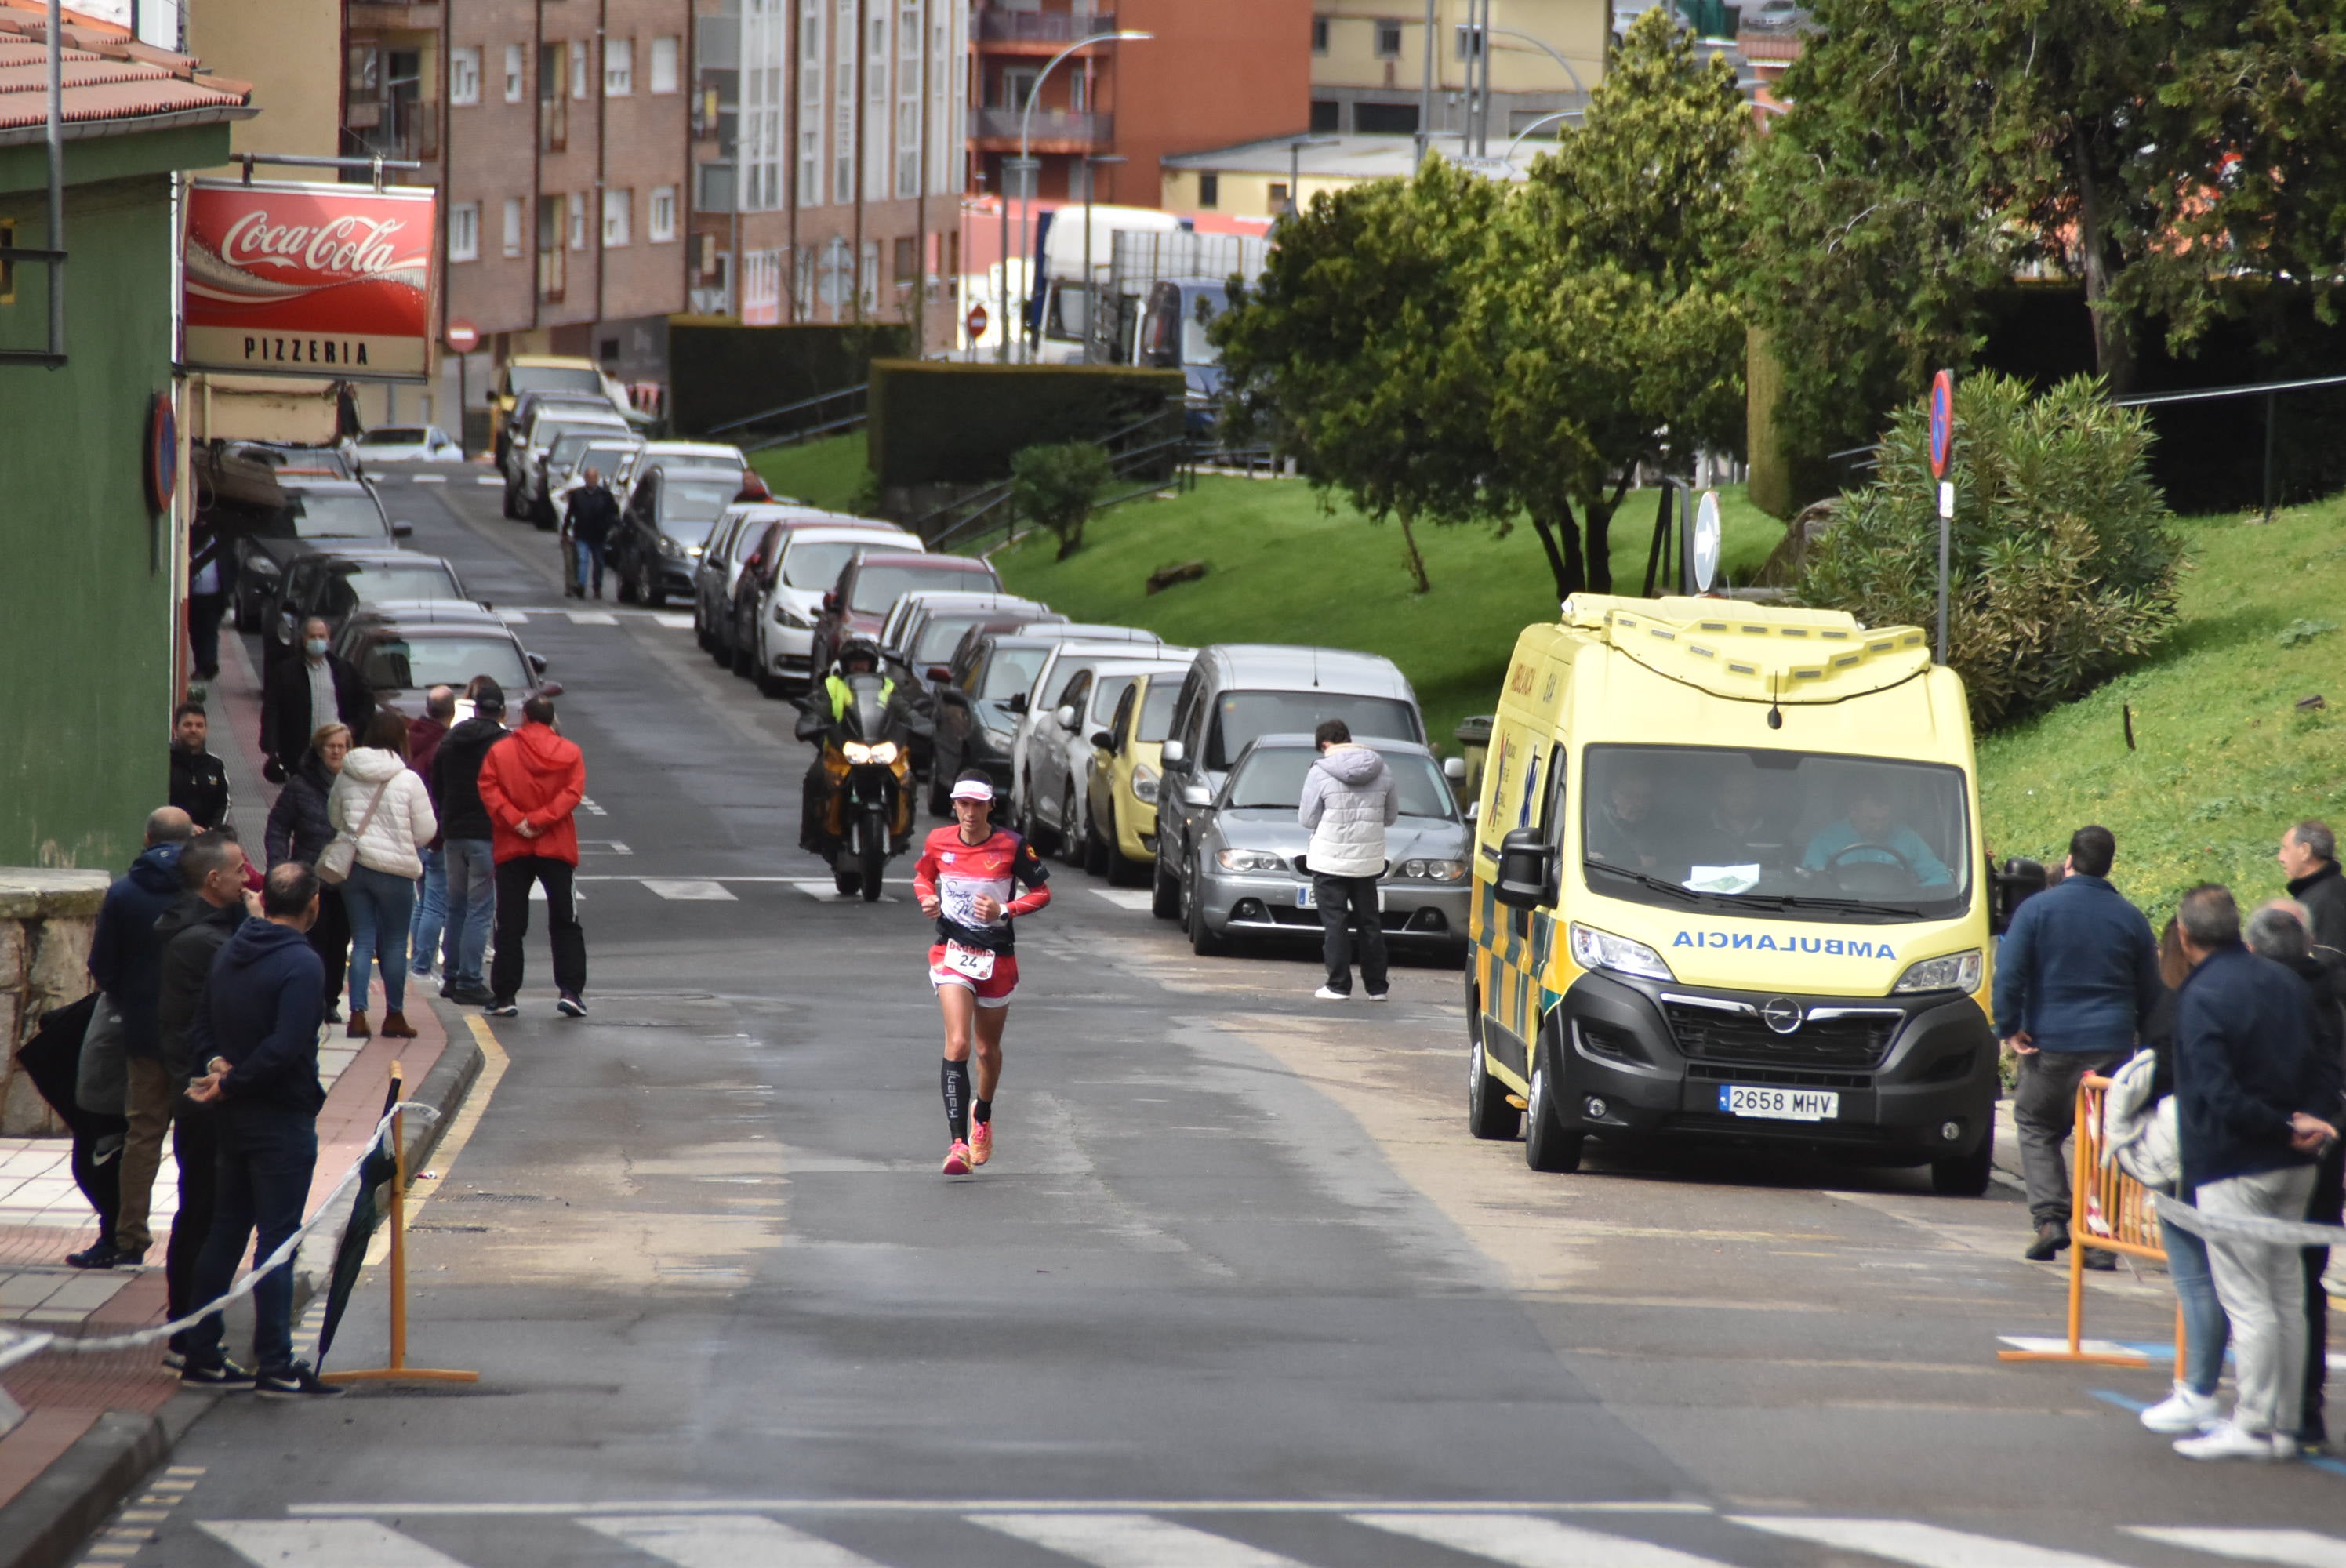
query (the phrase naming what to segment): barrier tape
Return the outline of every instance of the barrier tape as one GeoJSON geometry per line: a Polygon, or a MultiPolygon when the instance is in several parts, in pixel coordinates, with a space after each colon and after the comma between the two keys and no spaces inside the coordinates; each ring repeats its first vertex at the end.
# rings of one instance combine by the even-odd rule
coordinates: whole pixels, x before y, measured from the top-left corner
{"type": "Polygon", "coordinates": [[[14,1342],[0,1339],[0,1372],[46,1350],[66,1355],[101,1354],[157,1343],[197,1324],[231,1302],[250,1294],[269,1273],[290,1263],[304,1239],[335,1212],[340,1199],[356,1183],[366,1159],[379,1148],[384,1136],[401,1113],[421,1116],[427,1125],[441,1119],[441,1111],[422,1103],[403,1101],[394,1104],[381,1120],[364,1149],[314,1212],[278,1248],[220,1297],[178,1319],[129,1333],[95,1338],[62,1338],[50,1332],[0,1331],[15,1335],[14,1342]]]}
{"type": "Polygon", "coordinates": [[[2204,1238],[2241,1237],[2275,1245],[2297,1247],[2346,1246],[2346,1226],[2332,1226],[2285,1220],[2261,1216],[2208,1215],[2179,1197],[2153,1195],[2157,1217],[2204,1238]]]}

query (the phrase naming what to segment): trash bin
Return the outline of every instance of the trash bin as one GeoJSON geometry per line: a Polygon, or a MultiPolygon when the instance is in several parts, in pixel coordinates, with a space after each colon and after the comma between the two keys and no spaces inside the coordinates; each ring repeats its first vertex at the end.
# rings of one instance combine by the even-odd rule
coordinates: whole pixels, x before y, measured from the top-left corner
{"type": "Polygon", "coordinates": [[[1464,718],[1454,732],[1466,764],[1467,777],[1461,788],[1462,804],[1469,808],[1478,801],[1494,715],[1464,718]]]}

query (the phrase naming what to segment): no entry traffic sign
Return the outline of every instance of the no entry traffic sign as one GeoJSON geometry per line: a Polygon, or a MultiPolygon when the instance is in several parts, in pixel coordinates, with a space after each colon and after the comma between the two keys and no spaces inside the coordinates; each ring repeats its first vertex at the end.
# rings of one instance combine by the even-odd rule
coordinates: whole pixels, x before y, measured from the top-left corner
{"type": "Polygon", "coordinates": [[[447,323],[444,338],[447,346],[452,351],[461,354],[472,352],[478,346],[480,335],[474,324],[463,319],[455,319],[447,323]]]}
{"type": "Polygon", "coordinates": [[[989,320],[988,313],[983,304],[973,304],[965,316],[965,325],[968,337],[974,341],[981,338],[984,335],[989,320]]]}
{"type": "Polygon", "coordinates": [[[1930,396],[1930,462],[1934,479],[1944,479],[1950,463],[1952,449],[1953,378],[1951,371],[1942,369],[1934,375],[1930,396]]]}

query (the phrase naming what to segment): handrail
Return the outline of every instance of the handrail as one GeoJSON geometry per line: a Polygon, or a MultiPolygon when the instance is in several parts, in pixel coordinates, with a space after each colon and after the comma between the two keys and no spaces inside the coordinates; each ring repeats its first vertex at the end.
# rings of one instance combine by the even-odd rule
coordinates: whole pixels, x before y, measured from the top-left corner
{"type": "Polygon", "coordinates": [[[773,408],[709,427],[705,433],[711,435],[765,423],[777,417],[811,408],[829,402],[866,393],[870,388],[868,382],[773,408]]]}

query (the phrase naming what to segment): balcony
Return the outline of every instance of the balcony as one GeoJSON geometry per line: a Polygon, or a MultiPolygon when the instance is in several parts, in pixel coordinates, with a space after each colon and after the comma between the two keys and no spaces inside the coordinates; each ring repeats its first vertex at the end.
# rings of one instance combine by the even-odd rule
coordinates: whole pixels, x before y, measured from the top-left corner
{"type": "Polygon", "coordinates": [[[1005,10],[989,5],[977,17],[977,36],[980,43],[1029,43],[1061,46],[1095,33],[1115,31],[1117,23],[1113,12],[1084,11],[1055,12],[1005,10]]]}
{"type": "MultiPolygon", "coordinates": [[[[1029,132],[1035,149],[1057,151],[1087,150],[1107,147],[1113,141],[1114,117],[1112,114],[1074,112],[1038,108],[1032,117],[1029,132]]],[[[970,134],[974,140],[995,149],[1016,149],[1020,137],[1023,110],[1005,108],[984,108],[972,110],[970,134]]]]}
{"type": "Polygon", "coordinates": [[[429,162],[438,159],[438,103],[416,99],[352,101],[348,107],[344,133],[345,156],[429,162]]]}

